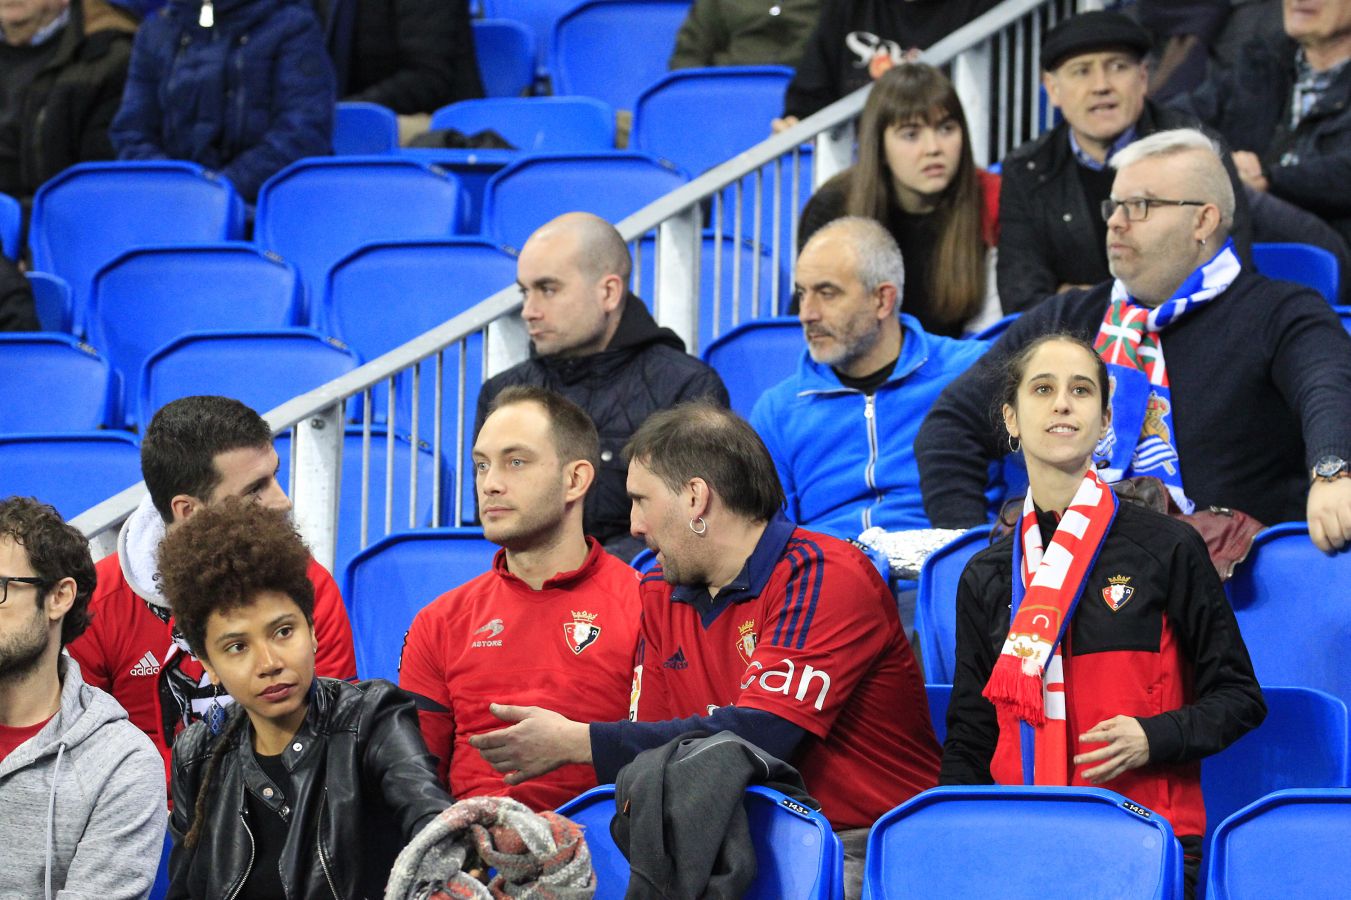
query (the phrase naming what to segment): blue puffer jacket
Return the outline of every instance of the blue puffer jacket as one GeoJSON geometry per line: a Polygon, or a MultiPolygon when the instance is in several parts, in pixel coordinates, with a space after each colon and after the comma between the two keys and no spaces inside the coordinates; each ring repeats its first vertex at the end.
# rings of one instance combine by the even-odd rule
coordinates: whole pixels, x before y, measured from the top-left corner
{"type": "Polygon", "coordinates": [[[213,0],[214,26],[201,28],[202,0],[173,0],[142,24],[135,41],[123,101],[110,132],[121,159],[183,158],[223,172],[250,203],[266,179],[299,158],[330,153],[336,82],[319,25],[307,0],[213,0]]]}
{"type": "Polygon", "coordinates": [[[900,313],[903,341],[900,356],[890,378],[870,397],[842,384],[829,366],[816,363],[804,349],[797,373],[764,393],[754,407],[750,421],[764,441],[774,461],[786,493],[788,517],[803,526],[849,540],[873,525],[893,531],[931,527],[924,511],[913,444],[926,413],[947,384],[973,364],[986,350],[986,343],[927,334],[913,317],[900,313]]]}

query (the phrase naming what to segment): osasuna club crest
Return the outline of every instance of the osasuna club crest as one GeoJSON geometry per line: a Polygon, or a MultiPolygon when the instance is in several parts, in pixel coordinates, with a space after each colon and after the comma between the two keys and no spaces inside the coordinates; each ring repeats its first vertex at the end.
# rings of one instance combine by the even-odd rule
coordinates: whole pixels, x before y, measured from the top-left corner
{"type": "Polygon", "coordinates": [[[602,629],[594,623],[598,614],[585,611],[573,611],[572,620],[564,624],[565,641],[574,654],[579,654],[598,639],[602,629]]]}
{"type": "Polygon", "coordinates": [[[749,666],[756,647],[757,637],[754,620],[747,620],[738,627],[738,636],[736,646],[737,651],[745,663],[749,666]]]}
{"type": "Polygon", "coordinates": [[[1129,601],[1135,592],[1135,588],[1129,585],[1130,576],[1123,576],[1119,575],[1110,577],[1108,586],[1102,589],[1102,595],[1104,600],[1113,611],[1117,611],[1129,601]]]}

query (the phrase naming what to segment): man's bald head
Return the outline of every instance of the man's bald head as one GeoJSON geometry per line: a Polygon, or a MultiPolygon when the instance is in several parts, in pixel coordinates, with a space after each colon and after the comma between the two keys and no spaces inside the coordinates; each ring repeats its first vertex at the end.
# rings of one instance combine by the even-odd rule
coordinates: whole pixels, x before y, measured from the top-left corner
{"type": "Polygon", "coordinates": [[[559,216],[537,229],[526,243],[538,240],[557,241],[557,247],[569,246],[575,255],[576,265],[583,276],[594,282],[608,275],[617,275],[626,285],[630,277],[632,265],[628,247],[619,233],[610,223],[592,213],[572,212],[559,216]],[[567,241],[558,240],[565,237],[572,239],[567,241]]]}

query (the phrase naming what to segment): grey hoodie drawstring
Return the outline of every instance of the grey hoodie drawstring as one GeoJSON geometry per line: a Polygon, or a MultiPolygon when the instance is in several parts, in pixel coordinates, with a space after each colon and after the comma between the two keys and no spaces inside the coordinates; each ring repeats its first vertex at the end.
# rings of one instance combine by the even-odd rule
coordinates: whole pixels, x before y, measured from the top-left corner
{"type": "Polygon", "coordinates": [[[46,842],[45,899],[52,900],[52,863],[54,851],[54,824],[57,786],[60,766],[66,744],[63,739],[58,745],[58,749],[52,775],[52,783],[49,801],[46,842]]]}

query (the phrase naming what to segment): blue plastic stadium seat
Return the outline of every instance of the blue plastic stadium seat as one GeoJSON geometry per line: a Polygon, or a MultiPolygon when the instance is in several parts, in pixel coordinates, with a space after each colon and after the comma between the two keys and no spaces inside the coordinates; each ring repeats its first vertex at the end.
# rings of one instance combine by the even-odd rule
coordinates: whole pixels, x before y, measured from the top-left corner
{"type": "Polygon", "coordinates": [[[356,368],[356,356],[340,342],[303,328],[265,331],[212,332],[187,334],[165,345],[148,358],[141,372],[139,387],[139,422],[149,422],[155,411],[168,402],[187,396],[211,394],[235,397],[262,414],[292,398],[320,386],[356,368]]]}
{"type": "Polygon", "coordinates": [[[456,177],[440,169],[398,155],[383,156],[321,157],[299,160],[269,179],[260,190],[254,240],[262,249],[274,251],[297,268],[313,305],[317,305],[330,267],[363,244],[378,241],[449,237],[456,233],[462,195],[456,177]]]}
{"type": "Polygon", "coordinates": [[[472,22],[473,36],[480,73],[486,97],[518,97],[530,89],[534,81],[537,68],[537,42],[534,34],[522,23],[508,19],[477,19],[472,22]]]}
{"type": "Polygon", "coordinates": [[[951,700],[952,684],[926,684],[926,690],[931,720],[937,740],[940,746],[944,743],[946,733],[946,713],[951,700]]]}
{"type": "Polygon", "coordinates": [[[1320,247],[1297,243],[1255,243],[1252,247],[1253,262],[1259,272],[1269,278],[1291,281],[1313,288],[1332,304],[1337,303],[1340,280],[1338,263],[1335,255],[1320,247]]]}
{"type": "Polygon", "coordinates": [[[1346,648],[1351,645],[1351,611],[1347,602],[1347,585],[1351,585],[1351,552],[1328,557],[1312,544],[1305,522],[1279,524],[1257,534],[1249,556],[1236,570],[1226,587],[1260,684],[1305,686],[1325,691],[1351,704],[1351,665],[1346,664],[1346,648]]]}
{"type": "Polygon", "coordinates": [[[51,332],[71,332],[73,327],[73,304],[71,288],[65,280],[51,273],[37,272],[28,272],[27,277],[33,296],[37,317],[43,330],[51,332]]]}
{"type": "Polygon", "coordinates": [[[0,370],[0,434],[39,432],[80,432],[96,430],[108,424],[113,414],[114,382],[109,364],[91,347],[68,335],[53,333],[0,333],[0,356],[6,363],[0,370]]]}
{"type": "MultiPolygon", "coordinates": [[[[515,283],[515,257],[503,249],[482,239],[465,238],[440,241],[391,242],[366,245],[334,266],[329,278],[325,310],[330,332],[348,344],[365,363],[418,336],[515,283]]],[[[473,470],[468,451],[472,442],[476,398],[482,381],[482,340],[475,334],[466,343],[464,428],[466,435],[466,451],[460,463],[466,473],[473,470]]],[[[452,347],[443,355],[443,439],[447,458],[453,457],[456,423],[456,401],[459,384],[459,348],[452,347]]],[[[422,366],[419,420],[419,440],[432,442],[435,422],[434,398],[435,364],[429,361],[422,366]]],[[[395,417],[401,431],[411,431],[412,379],[401,375],[396,390],[400,401],[395,417]]],[[[383,386],[372,391],[376,419],[384,420],[388,406],[383,386]]],[[[466,480],[464,494],[466,519],[474,515],[473,481],[466,480]]]]}
{"type": "Polygon", "coordinates": [[[702,354],[702,359],[719,373],[728,389],[732,410],[747,418],[761,394],[793,374],[805,349],[800,322],[795,317],[777,317],[748,322],[736,328],[709,344],[702,354]]]}
{"type": "Polygon", "coordinates": [[[721,219],[723,233],[730,237],[736,236],[738,207],[740,211],[740,239],[755,240],[757,190],[759,195],[759,240],[763,246],[773,246],[775,221],[774,195],[776,178],[779,184],[779,246],[786,249],[784,260],[791,261],[796,255],[795,236],[801,213],[813,193],[812,181],[814,152],[809,144],[799,148],[796,168],[791,156],[785,155],[744,176],[726,187],[714,198],[715,206],[710,212],[710,221],[721,219]],[[796,197],[793,191],[796,177],[796,197]]]}
{"type": "Polygon", "coordinates": [[[555,93],[594,96],[621,110],[633,110],[642,90],[665,75],[677,32],[689,11],[689,0],[590,0],[576,5],[562,16],[554,26],[549,66],[555,93]],[[617,65],[616,52],[622,53],[623,63],[617,65]]]}
{"type": "Polygon", "coordinates": [[[31,496],[54,506],[64,519],[68,520],[141,481],[140,454],[136,440],[128,433],[100,431],[80,434],[33,434],[0,436],[0,498],[14,495],[31,496]]]}
{"type": "Polygon", "coordinates": [[[863,896],[869,900],[918,897],[951,898],[1007,898],[1034,900],[1051,897],[1103,900],[1171,900],[1182,896],[1182,853],[1168,822],[1161,816],[1137,812],[1140,808],[1114,792],[1091,788],[1020,788],[981,786],[977,787],[939,787],[920,794],[880,818],[869,835],[863,896]]]}
{"type": "Polygon", "coordinates": [[[782,112],[784,92],[794,69],[781,66],[747,66],[737,67],[683,69],[669,73],[645,89],[636,101],[629,147],[669,160],[695,176],[725,161],[769,137],[768,123],[782,112]],[[727,111],[721,115],[709,115],[710,110],[727,111]]]}
{"type": "MultiPolygon", "coordinates": [[[[484,14],[488,19],[509,19],[520,23],[532,34],[537,52],[536,71],[540,78],[547,77],[546,61],[549,57],[549,50],[555,25],[565,12],[576,6],[579,0],[483,0],[484,14]]],[[[560,92],[555,84],[555,94],[560,92]]]]}
{"type": "Polygon", "coordinates": [[[22,209],[20,203],[14,198],[5,194],[0,194],[0,253],[12,260],[17,260],[20,252],[20,241],[22,222],[22,209]]]}
{"type": "Polygon", "coordinates": [[[1210,861],[1206,892],[1207,900],[1265,900],[1276,897],[1307,898],[1342,898],[1351,896],[1351,866],[1345,850],[1351,843],[1351,789],[1326,789],[1322,790],[1282,790],[1269,795],[1230,817],[1217,828],[1207,851],[1210,861]]]}
{"type": "Polygon", "coordinates": [[[1202,760],[1202,785],[1206,808],[1207,838],[1224,819],[1265,795],[1280,789],[1348,787],[1348,713],[1345,703],[1325,692],[1299,687],[1262,686],[1268,712],[1262,724],[1223,751],[1202,760]]]}
{"type": "Polygon", "coordinates": [[[163,900],[167,895],[170,880],[168,864],[173,844],[172,832],[166,832],[164,844],[155,880],[146,900],[163,900]]]}
{"type": "MultiPolygon", "coordinates": [[[[717,337],[728,333],[739,324],[773,316],[786,305],[791,294],[792,276],[786,268],[780,271],[777,296],[774,291],[774,260],[768,246],[761,246],[759,253],[751,242],[743,241],[739,247],[725,234],[720,244],[712,233],[702,235],[700,271],[699,311],[700,315],[699,348],[705,348],[717,337]],[[715,299],[715,283],[721,285],[715,299]],[[739,286],[734,303],[734,286],[739,286]]],[[[656,238],[650,235],[639,240],[634,269],[634,291],[653,307],[661,303],[654,289],[656,261],[656,238]]],[[[794,254],[784,253],[785,262],[794,254]]]]}
{"type": "Polygon", "coordinates": [[[432,114],[432,129],[454,129],[468,135],[489,129],[495,131],[521,151],[532,153],[567,153],[613,150],[615,142],[615,112],[606,103],[589,97],[506,97],[465,100],[443,107],[432,114]]]}
{"type": "Polygon", "coordinates": [[[226,178],[187,161],[163,161],[84,163],[71,167],[44,183],[34,197],[29,238],[34,270],[54,273],[67,281],[72,289],[75,333],[84,334],[86,308],[94,275],[105,264],[131,248],[171,244],[214,243],[243,237],[244,204],[226,178]]]}
{"type": "MultiPolygon", "coordinates": [[[[842,897],[843,860],[840,842],[823,816],[766,787],[755,785],[746,789],[745,804],[757,866],[755,879],[744,895],[747,900],[835,900],[842,897]]],[[[624,898],[630,874],[629,863],[612,839],[609,824],[615,812],[614,785],[601,785],[566,803],[557,811],[583,827],[596,875],[596,900],[617,900],[624,898]]]]}
{"type": "Polygon", "coordinates": [[[668,165],[640,153],[615,152],[584,154],[548,154],[521,159],[491,177],[484,195],[483,234],[509,247],[520,248],[535,229],[564,212],[587,211],[615,223],[687,182],[687,175],[668,165]]]}
{"type": "Polygon", "coordinates": [[[339,156],[388,154],[398,149],[398,120],[394,111],[377,103],[351,101],[337,103],[335,110],[333,141],[333,153],[339,156]]]}
{"type": "Polygon", "coordinates": [[[380,677],[397,681],[398,664],[405,633],[420,610],[442,594],[489,570],[498,547],[485,539],[478,528],[433,528],[391,534],[356,554],[344,569],[343,592],[355,640],[358,672],[362,678],[380,677]]]}
{"type": "Polygon", "coordinates": [[[974,554],[988,545],[990,531],[988,526],[980,526],[955,539],[930,555],[921,568],[916,599],[916,628],[926,683],[953,684],[955,671],[956,592],[959,580],[967,562],[974,554]]]}
{"type": "MultiPolygon", "coordinates": [[[[364,435],[362,426],[349,426],[344,433],[342,479],[340,496],[335,571],[343,571],[349,561],[363,549],[362,522],[363,479],[367,484],[366,526],[365,547],[391,533],[408,528],[430,527],[434,520],[444,521],[454,484],[452,469],[443,463],[438,467],[432,449],[421,442],[417,452],[417,500],[410,510],[409,495],[413,449],[407,436],[395,434],[392,441],[386,428],[371,428],[369,469],[364,480],[362,467],[364,435]],[[393,492],[386,494],[386,474],[391,448],[393,452],[393,492]],[[389,525],[386,529],[386,498],[390,498],[389,525]],[[438,516],[436,504],[438,476],[441,504],[438,516]]],[[[288,431],[274,440],[280,463],[278,482],[289,493],[292,437],[288,431]]]]}
{"type": "Polygon", "coordinates": [[[218,330],[256,330],[282,328],[295,324],[299,310],[300,288],[298,276],[293,266],[245,242],[212,245],[145,248],[128,251],[102,268],[94,278],[89,325],[90,340],[103,351],[126,385],[135,386],[147,357],[169,342],[188,333],[218,330]]]}

